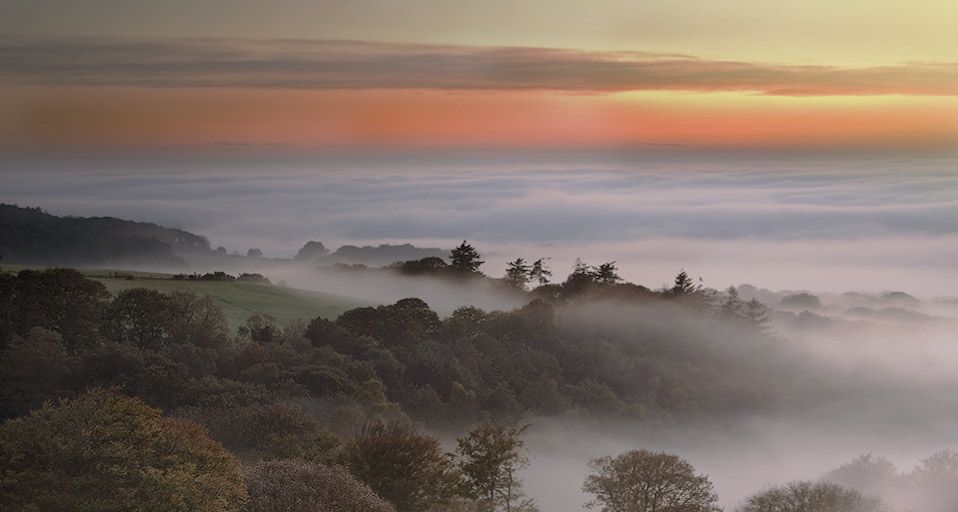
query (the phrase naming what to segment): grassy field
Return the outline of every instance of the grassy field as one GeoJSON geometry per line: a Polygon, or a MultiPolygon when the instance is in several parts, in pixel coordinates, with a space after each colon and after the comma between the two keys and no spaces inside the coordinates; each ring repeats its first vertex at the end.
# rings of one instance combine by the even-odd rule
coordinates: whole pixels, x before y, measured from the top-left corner
{"type": "MultiPolygon", "coordinates": [[[[279,324],[284,325],[298,319],[309,321],[315,317],[334,318],[348,309],[371,304],[358,299],[291,288],[253,283],[173,280],[171,275],[142,272],[118,271],[103,269],[78,269],[87,277],[103,283],[114,296],[122,290],[133,288],[152,288],[166,293],[178,290],[191,292],[201,296],[209,296],[221,306],[232,330],[242,325],[249,316],[256,313],[265,313],[274,317],[279,324]]],[[[18,265],[1,265],[2,272],[12,272],[35,267],[18,265]]]]}

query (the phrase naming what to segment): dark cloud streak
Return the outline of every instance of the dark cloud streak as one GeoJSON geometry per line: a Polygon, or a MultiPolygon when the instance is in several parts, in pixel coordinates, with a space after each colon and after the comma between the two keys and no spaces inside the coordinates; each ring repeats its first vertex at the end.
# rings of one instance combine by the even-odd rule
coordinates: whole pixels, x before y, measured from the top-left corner
{"type": "Polygon", "coordinates": [[[748,91],[771,95],[958,95],[958,63],[931,62],[860,68],[808,65],[789,65],[701,59],[690,55],[635,52],[588,52],[562,49],[399,44],[320,40],[67,38],[0,38],[0,82],[25,85],[145,86],[150,87],[232,87],[318,89],[551,90],[590,93],[655,90],[700,91],[748,91]]]}

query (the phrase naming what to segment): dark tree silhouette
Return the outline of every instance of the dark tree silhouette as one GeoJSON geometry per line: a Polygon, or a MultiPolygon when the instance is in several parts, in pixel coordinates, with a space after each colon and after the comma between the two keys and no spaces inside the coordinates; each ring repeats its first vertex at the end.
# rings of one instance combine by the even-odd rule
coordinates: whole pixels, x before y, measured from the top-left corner
{"type": "Polygon", "coordinates": [[[530,281],[530,274],[532,267],[527,263],[525,259],[521,257],[507,263],[506,276],[506,281],[513,287],[521,289],[530,281]]]}
{"type": "Polygon", "coordinates": [[[541,286],[549,283],[552,273],[547,267],[542,257],[533,263],[529,273],[530,278],[541,286]]]}
{"type": "Polygon", "coordinates": [[[601,264],[597,267],[591,269],[595,281],[601,284],[614,284],[623,280],[618,274],[618,269],[614,261],[601,264]]]}
{"type": "Polygon", "coordinates": [[[471,245],[464,240],[460,245],[452,250],[450,254],[451,268],[455,271],[464,274],[480,274],[479,269],[484,262],[481,258],[480,253],[471,245]]]}
{"type": "Polygon", "coordinates": [[[687,272],[683,269],[676,276],[671,291],[673,295],[690,295],[699,291],[700,287],[694,283],[694,282],[687,272]]]}

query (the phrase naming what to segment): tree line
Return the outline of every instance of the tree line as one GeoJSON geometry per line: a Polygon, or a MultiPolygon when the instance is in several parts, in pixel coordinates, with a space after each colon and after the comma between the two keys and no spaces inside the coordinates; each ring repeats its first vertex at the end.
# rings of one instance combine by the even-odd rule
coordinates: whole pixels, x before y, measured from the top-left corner
{"type": "MultiPolygon", "coordinates": [[[[538,507],[522,490],[521,470],[527,467],[522,437],[526,427],[481,424],[457,439],[454,452],[444,452],[438,440],[404,423],[372,423],[339,447],[333,458],[319,463],[294,456],[242,461],[207,436],[203,428],[193,421],[163,415],[160,410],[112,390],[94,389],[76,398],[47,404],[31,414],[0,424],[0,503],[8,510],[50,510],[101,511],[109,510],[247,512],[536,512],[538,507]]],[[[862,456],[814,481],[800,481],[767,488],[745,499],[737,512],[887,512],[881,495],[895,492],[888,479],[902,478],[905,494],[893,494],[899,505],[932,512],[948,512],[958,503],[954,485],[958,468],[958,453],[945,451],[923,460],[910,474],[901,478],[885,459],[862,456]],[[848,481],[847,488],[834,481],[848,481]]],[[[711,480],[675,454],[638,449],[591,460],[582,490],[592,497],[585,507],[606,512],[722,512],[711,480]]]]}

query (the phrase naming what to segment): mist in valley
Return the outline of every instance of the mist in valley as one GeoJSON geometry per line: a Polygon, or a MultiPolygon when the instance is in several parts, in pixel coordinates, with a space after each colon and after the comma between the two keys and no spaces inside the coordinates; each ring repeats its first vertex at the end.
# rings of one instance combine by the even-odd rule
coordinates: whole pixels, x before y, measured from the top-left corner
{"type": "MultiPolygon", "coordinates": [[[[939,450],[958,448],[958,348],[955,344],[958,310],[952,283],[956,282],[955,177],[945,169],[947,160],[864,163],[841,160],[829,168],[794,161],[785,169],[768,169],[765,161],[695,165],[680,172],[660,161],[543,171],[533,165],[491,170],[478,180],[466,169],[453,169],[440,178],[431,172],[384,169],[353,172],[289,169],[276,180],[232,178],[227,184],[216,169],[203,173],[159,172],[108,184],[109,173],[95,173],[103,188],[87,187],[64,199],[43,195],[52,211],[115,215],[162,221],[206,235],[212,244],[243,255],[247,248],[260,248],[265,256],[182,253],[182,265],[116,263],[117,267],[172,273],[258,273],[279,285],[388,305],[409,297],[420,298],[444,319],[462,307],[511,312],[534,298],[491,279],[458,280],[428,275],[404,275],[394,269],[292,259],[307,240],[322,240],[325,246],[406,243],[447,250],[466,238],[481,250],[485,275],[498,279],[514,258],[543,259],[561,283],[578,259],[592,265],[614,261],[623,278],[654,290],[668,289],[675,274],[685,268],[719,305],[733,284],[744,302],[754,298],[769,307],[771,338],[714,318],[704,318],[665,303],[632,303],[615,299],[583,300],[557,308],[557,322],[587,344],[615,339],[638,354],[664,355],[681,367],[689,361],[691,382],[647,382],[648,387],[668,390],[648,402],[662,409],[628,418],[574,411],[557,416],[529,413],[521,417],[530,465],[522,474],[528,493],[544,512],[580,511],[590,497],[581,490],[591,459],[639,448],[678,454],[712,479],[724,510],[734,511],[747,497],[775,485],[820,478],[862,454],[888,458],[902,475],[939,450]]],[[[878,493],[894,511],[937,512],[952,504],[919,502],[899,481],[878,493]]],[[[27,177],[6,177],[12,199],[27,203],[38,201],[40,188],[27,177]]],[[[589,361],[621,373],[632,358],[589,361]]],[[[461,432],[434,430],[447,442],[461,432]]]]}

